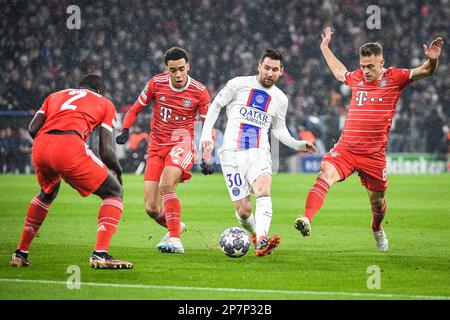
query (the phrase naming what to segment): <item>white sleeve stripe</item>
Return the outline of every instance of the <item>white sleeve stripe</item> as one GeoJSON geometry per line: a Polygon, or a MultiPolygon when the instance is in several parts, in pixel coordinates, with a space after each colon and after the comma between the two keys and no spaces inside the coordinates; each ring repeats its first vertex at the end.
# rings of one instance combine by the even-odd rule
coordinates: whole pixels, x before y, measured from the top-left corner
{"type": "Polygon", "coordinates": [[[105,128],[111,132],[113,132],[113,128],[110,126],[104,123],[101,123],[101,126],[105,128]]]}
{"type": "Polygon", "coordinates": [[[36,114],[39,113],[45,114],[46,113],[42,110],[38,110],[36,113],[36,114]]]}
{"type": "Polygon", "coordinates": [[[414,70],[415,69],[411,69],[410,76],[409,74],[409,79],[412,79],[414,70]]]}
{"type": "Polygon", "coordinates": [[[146,104],[142,102],[140,95],[138,98],[139,103],[143,106],[146,106],[146,104]]]}

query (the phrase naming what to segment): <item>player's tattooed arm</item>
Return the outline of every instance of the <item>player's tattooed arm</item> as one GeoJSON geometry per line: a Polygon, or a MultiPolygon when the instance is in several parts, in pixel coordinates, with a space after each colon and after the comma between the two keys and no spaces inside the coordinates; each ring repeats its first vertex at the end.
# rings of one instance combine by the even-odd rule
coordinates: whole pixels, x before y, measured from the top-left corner
{"type": "Polygon", "coordinates": [[[28,127],[28,131],[31,137],[34,139],[39,131],[42,127],[44,123],[46,118],[44,113],[42,112],[37,112],[31,121],[28,127]]]}
{"type": "Polygon", "coordinates": [[[339,61],[330,49],[328,45],[331,40],[333,33],[330,27],[326,27],[322,36],[322,41],[320,47],[323,55],[329,67],[336,79],[340,82],[345,82],[345,73],[347,72],[347,68],[343,65],[341,61],[339,61]]]}
{"type": "Polygon", "coordinates": [[[100,126],[99,131],[99,153],[100,157],[107,167],[115,173],[120,183],[122,184],[121,173],[122,175],[122,169],[115,153],[113,143],[113,139],[112,132],[106,128],[100,126]]]}
{"type": "Polygon", "coordinates": [[[438,64],[438,60],[440,56],[444,42],[442,37],[438,37],[432,41],[428,48],[424,43],[423,47],[425,56],[428,58],[426,62],[420,66],[412,70],[412,80],[418,80],[430,76],[434,73],[436,69],[438,64]]]}

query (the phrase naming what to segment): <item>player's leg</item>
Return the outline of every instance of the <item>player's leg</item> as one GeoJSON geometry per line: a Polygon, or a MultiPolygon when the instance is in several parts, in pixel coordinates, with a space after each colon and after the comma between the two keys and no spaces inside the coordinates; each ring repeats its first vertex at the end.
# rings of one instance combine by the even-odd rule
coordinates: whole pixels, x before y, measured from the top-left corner
{"type": "Polygon", "coordinates": [[[184,253],[184,249],[181,243],[180,238],[181,230],[180,226],[181,220],[181,205],[175,191],[178,184],[181,180],[184,172],[178,167],[174,166],[166,166],[163,170],[159,186],[160,193],[162,198],[164,215],[166,219],[167,226],[169,233],[169,239],[167,243],[159,243],[162,245],[158,245],[158,251],[165,253],[184,253]]]}
{"type": "Polygon", "coordinates": [[[235,201],[233,201],[236,217],[241,226],[247,230],[251,235],[252,241],[256,246],[256,223],[254,214],[252,212],[252,203],[248,195],[243,198],[235,201]]]}
{"type": "Polygon", "coordinates": [[[386,158],[384,153],[370,155],[370,157],[360,156],[358,169],[360,178],[362,183],[366,188],[371,206],[372,218],[371,227],[375,241],[378,250],[383,252],[388,250],[388,240],[386,234],[381,225],[386,213],[387,204],[385,195],[388,184],[386,164],[386,158]]]}
{"type": "Polygon", "coordinates": [[[48,141],[49,137],[46,135],[42,135],[35,139],[32,155],[33,164],[35,169],[38,182],[41,188],[41,192],[32,199],[28,207],[23,230],[21,236],[17,249],[12,255],[10,263],[13,266],[27,266],[31,264],[28,260],[28,254],[31,243],[35,237],[39,229],[46,217],[51,204],[56,197],[60,186],[61,176],[50,167],[49,160],[54,158],[54,154],[53,145],[48,141]]]}
{"type": "Polygon", "coordinates": [[[130,262],[121,260],[114,259],[109,253],[109,246],[112,238],[117,229],[123,210],[123,189],[116,177],[108,169],[107,176],[103,182],[93,193],[98,196],[103,200],[98,213],[98,223],[97,238],[95,246],[90,258],[90,266],[94,268],[107,269],[130,269],[134,266],[130,262]]]}
{"type": "Polygon", "coordinates": [[[60,187],[60,179],[49,192],[45,193],[41,188],[41,192],[35,196],[29,204],[23,230],[22,231],[21,238],[17,248],[11,257],[10,264],[17,267],[24,266],[28,266],[32,263],[28,259],[28,255],[31,242],[32,242],[45,219],[50,208],[51,204],[57,195],[60,187]]]}
{"type": "Polygon", "coordinates": [[[354,161],[351,155],[343,149],[337,147],[334,148],[322,159],[319,174],[314,184],[310,190],[307,197],[303,216],[298,217],[294,222],[294,227],[304,236],[309,236],[311,233],[311,222],[316,213],[320,210],[324,203],[326,196],[329,191],[331,186],[337,182],[345,180],[350,175],[354,172],[354,161]]]}
{"type": "Polygon", "coordinates": [[[269,236],[268,234],[272,218],[272,212],[273,214],[271,194],[272,174],[268,172],[264,172],[259,175],[253,183],[252,188],[256,198],[255,221],[256,219],[256,232],[257,244],[255,250],[255,255],[259,256],[263,256],[271,253],[273,249],[279,245],[280,241],[280,237],[277,235],[269,236]]]}
{"type": "Polygon", "coordinates": [[[150,218],[156,221],[155,222],[164,227],[167,228],[166,220],[162,210],[161,200],[162,201],[160,192],[159,187],[159,181],[154,181],[144,180],[144,197],[145,209],[150,218]]]}
{"type": "Polygon", "coordinates": [[[367,189],[368,194],[371,205],[372,214],[373,216],[371,226],[376,244],[377,248],[381,251],[384,252],[388,250],[388,240],[386,234],[383,229],[381,225],[386,213],[387,204],[384,191],[379,192],[375,192],[367,189]]]}
{"type": "Polygon", "coordinates": [[[159,184],[162,172],[165,166],[163,158],[158,154],[157,150],[153,150],[151,147],[147,155],[146,166],[144,176],[144,197],[145,209],[150,218],[154,219],[156,223],[166,228],[167,228],[166,220],[162,209],[161,196],[159,188],[159,184]]]}
{"type": "Polygon", "coordinates": [[[230,151],[224,151],[219,154],[222,171],[229,194],[235,208],[235,214],[240,225],[250,233],[252,238],[252,242],[256,245],[256,226],[255,217],[252,211],[252,203],[249,196],[250,194],[250,187],[245,178],[245,174],[247,159],[242,152],[238,157],[236,152],[230,151]]]}
{"type": "Polygon", "coordinates": [[[271,174],[267,173],[263,173],[253,182],[252,187],[256,200],[255,221],[256,219],[256,234],[258,242],[261,238],[267,236],[270,226],[272,218],[272,204],[270,191],[271,187],[272,178],[271,174]]]}

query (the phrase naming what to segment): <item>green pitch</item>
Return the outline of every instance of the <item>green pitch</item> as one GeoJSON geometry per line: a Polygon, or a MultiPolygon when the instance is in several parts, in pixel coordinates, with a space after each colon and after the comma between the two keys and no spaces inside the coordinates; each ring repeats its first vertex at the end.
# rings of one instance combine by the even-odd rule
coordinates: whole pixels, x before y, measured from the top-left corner
{"type": "Polygon", "coordinates": [[[323,207],[313,222],[311,238],[302,238],[293,227],[293,221],[301,210],[316,175],[275,175],[273,183],[273,203],[274,211],[271,232],[281,235],[281,245],[268,257],[255,257],[252,251],[240,259],[227,258],[218,247],[219,235],[228,227],[238,225],[221,174],[210,176],[194,175],[193,181],[179,186],[177,191],[182,203],[182,217],[189,230],[181,237],[186,251],[184,255],[160,254],[154,248],[166,231],[149,219],[143,209],[143,178],[130,175],[124,177],[125,193],[125,210],[109,251],[114,257],[126,259],[134,263],[133,270],[95,270],[88,267],[88,258],[96,239],[97,210],[101,200],[94,196],[83,199],[64,182],[60,193],[31,248],[30,259],[34,265],[28,268],[13,268],[9,266],[9,259],[19,240],[28,204],[38,189],[34,176],[0,176],[0,299],[435,299],[450,298],[450,175],[406,176],[390,176],[390,186],[388,192],[388,211],[384,226],[390,242],[389,253],[380,253],[376,249],[370,228],[371,214],[366,193],[355,176],[333,187],[323,207]],[[78,266],[80,270],[81,289],[69,289],[65,283],[72,274],[66,272],[70,266],[78,266]],[[379,287],[369,290],[368,283],[379,287]]]}

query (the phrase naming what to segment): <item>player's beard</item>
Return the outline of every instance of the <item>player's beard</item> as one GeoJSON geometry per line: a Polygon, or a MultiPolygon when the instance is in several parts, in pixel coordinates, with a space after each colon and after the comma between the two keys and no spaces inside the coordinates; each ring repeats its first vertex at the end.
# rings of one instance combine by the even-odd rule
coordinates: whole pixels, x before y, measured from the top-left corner
{"type": "Polygon", "coordinates": [[[263,87],[268,88],[275,84],[275,81],[272,79],[268,79],[267,77],[265,78],[260,81],[263,87]]]}

